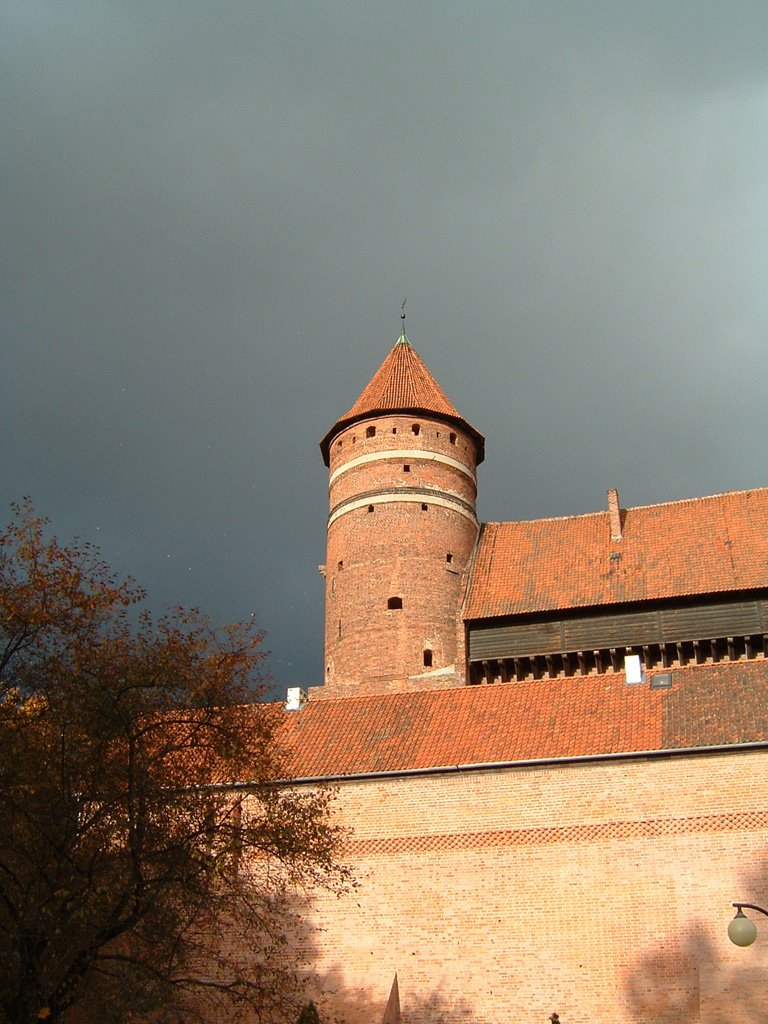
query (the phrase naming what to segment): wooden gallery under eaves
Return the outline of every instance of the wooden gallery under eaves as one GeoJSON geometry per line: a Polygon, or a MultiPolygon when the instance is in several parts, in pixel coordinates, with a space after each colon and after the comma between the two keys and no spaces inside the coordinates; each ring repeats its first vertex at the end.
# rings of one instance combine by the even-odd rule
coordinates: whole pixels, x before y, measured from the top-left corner
{"type": "Polygon", "coordinates": [[[603,511],[573,517],[481,524],[476,515],[477,467],[484,457],[484,438],[454,407],[403,333],[352,408],[335,422],[320,444],[329,475],[324,682],[288,703],[282,726],[291,786],[337,785],[336,813],[350,830],[345,852],[360,884],[348,897],[315,897],[311,993],[329,1022],[336,1012],[351,1024],[545,1024],[556,1011],[562,1024],[738,1024],[768,1020],[768,918],[751,948],[736,948],[725,935],[734,900],[768,906],[768,488],[624,509],[612,488],[603,511]]]}

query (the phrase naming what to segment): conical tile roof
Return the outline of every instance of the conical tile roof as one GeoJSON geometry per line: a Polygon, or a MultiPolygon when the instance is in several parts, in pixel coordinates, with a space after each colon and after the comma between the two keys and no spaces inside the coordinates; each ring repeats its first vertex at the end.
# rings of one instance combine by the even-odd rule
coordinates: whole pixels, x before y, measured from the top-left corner
{"type": "Polygon", "coordinates": [[[320,443],[325,463],[329,464],[329,450],[332,439],[340,430],[357,421],[381,414],[397,412],[425,413],[437,416],[455,424],[470,434],[477,447],[477,463],[482,462],[484,455],[484,437],[463,418],[432,375],[404,333],[398,340],[351,409],[334,424],[320,443]]]}

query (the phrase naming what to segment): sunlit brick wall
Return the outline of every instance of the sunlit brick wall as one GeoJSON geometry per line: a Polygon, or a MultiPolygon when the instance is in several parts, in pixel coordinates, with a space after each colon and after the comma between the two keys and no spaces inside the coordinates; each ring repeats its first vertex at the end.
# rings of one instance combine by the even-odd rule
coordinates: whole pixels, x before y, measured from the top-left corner
{"type": "MultiPolygon", "coordinates": [[[[427,416],[379,416],[353,424],[338,434],[330,448],[330,505],[326,565],[325,685],[316,697],[412,689],[418,676],[429,675],[432,688],[435,674],[457,665],[456,626],[460,613],[465,574],[477,534],[474,441],[456,426],[427,416]]],[[[461,665],[454,681],[461,682],[461,665]]]]}
{"type": "Polygon", "coordinates": [[[339,816],[355,826],[348,851],[361,885],[350,897],[318,899],[315,958],[321,983],[336,989],[335,1001],[351,1024],[378,1024],[396,971],[405,1024],[544,1024],[555,1011],[563,1024],[738,1024],[768,1020],[768,918],[760,922],[757,944],[744,950],[732,946],[725,935],[734,899],[768,905],[768,761],[762,752],[439,775],[343,783],[339,797],[339,816]]]}

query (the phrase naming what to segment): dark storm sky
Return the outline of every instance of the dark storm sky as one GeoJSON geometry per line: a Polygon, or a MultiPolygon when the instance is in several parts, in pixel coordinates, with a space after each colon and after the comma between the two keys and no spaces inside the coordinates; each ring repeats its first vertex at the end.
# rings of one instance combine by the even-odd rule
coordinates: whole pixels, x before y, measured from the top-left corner
{"type": "Polygon", "coordinates": [[[400,301],[408,295],[408,336],[452,399],[487,439],[487,460],[480,472],[479,515],[487,520],[578,514],[605,507],[605,487],[618,486],[624,506],[768,485],[768,4],[763,0],[420,2],[208,0],[5,0],[0,13],[0,112],[2,116],[2,443],[0,482],[4,502],[29,494],[60,536],[93,539],[116,570],[140,580],[155,611],[174,603],[201,606],[219,623],[254,615],[267,632],[271,671],[279,687],[321,679],[326,480],[317,441],[356,398],[397,337],[400,301]]]}

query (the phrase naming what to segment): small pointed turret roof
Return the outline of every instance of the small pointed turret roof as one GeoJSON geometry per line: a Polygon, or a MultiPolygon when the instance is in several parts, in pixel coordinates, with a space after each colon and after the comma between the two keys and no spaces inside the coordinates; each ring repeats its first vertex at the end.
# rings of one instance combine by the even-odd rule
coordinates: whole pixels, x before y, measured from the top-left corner
{"type": "Polygon", "coordinates": [[[334,424],[320,443],[325,463],[329,465],[329,450],[332,439],[340,430],[360,420],[387,413],[402,412],[435,415],[458,426],[470,435],[476,444],[478,465],[484,458],[484,437],[463,418],[432,375],[403,332],[351,409],[334,424]]]}

